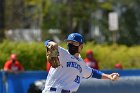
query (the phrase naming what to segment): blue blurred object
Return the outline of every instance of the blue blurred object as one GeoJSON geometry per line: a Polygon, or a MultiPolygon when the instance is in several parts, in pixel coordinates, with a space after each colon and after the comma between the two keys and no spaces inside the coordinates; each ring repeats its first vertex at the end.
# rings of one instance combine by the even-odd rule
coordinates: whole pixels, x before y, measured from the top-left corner
{"type": "MultiPolygon", "coordinates": [[[[115,82],[113,82],[109,80],[98,80],[93,78],[91,79],[83,79],[81,83],[80,87],[77,93],[112,93],[113,90],[113,93],[139,93],[140,89],[140,70],[102,70],[102,72],[110,74],[111,73],[116,72],[120,74],[121,79],[119,81],[115,82]]],[[[19,74],[12,74],[4,73],[4,71],[0,71],[0,93],[27,93],[28,90],[32,84],[36,85],[39,89],[42,89],[43,85],[44,86],[47,75],[47,72],[45,71],[27,71],[23,73],[19,74]],[[5,78],[6,82],[3,81],[4,77],[5,78]]]]}
{"type": "Polygon", "coordinates": [[[3,93],[3,84],[2,73],[0,73],[0,93],[3,93]]]}
{"type": "Polygon", "coordinates": [[[28,90],[31,83],[32,84],[34,82],[38,80],[46,79],[47,75],[47,72],[45,71],[29,71],[27,72],[26,72],[18,74],[7,74],[8,81],[7,79],[8,85],[8,93],[27,93],[28,90]]]}

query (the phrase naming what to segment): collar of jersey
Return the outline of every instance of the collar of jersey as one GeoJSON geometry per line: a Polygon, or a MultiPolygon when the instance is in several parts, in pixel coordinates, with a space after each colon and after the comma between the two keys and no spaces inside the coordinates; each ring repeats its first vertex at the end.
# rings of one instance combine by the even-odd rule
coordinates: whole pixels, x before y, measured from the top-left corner
{"type": "Polygon", "coordinates": [[[79,61],[80,61],[80,58],[78,58],[73,55],[72,54],[72,58],[74,58],[79,61]]]}

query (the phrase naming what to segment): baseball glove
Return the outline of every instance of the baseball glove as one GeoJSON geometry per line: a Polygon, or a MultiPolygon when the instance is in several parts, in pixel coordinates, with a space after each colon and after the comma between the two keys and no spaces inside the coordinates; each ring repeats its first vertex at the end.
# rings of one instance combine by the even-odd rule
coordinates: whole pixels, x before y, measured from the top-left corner
{"type": "Polygon", "coordinates": [[[48,45],[47,48],[46,54],[47,58],[47,62],[49,62],[53,68],[56,68],[60,66],[60,62],[58,57],[59,55],[58,49],[56,48],[52,45],[48,45]]]}

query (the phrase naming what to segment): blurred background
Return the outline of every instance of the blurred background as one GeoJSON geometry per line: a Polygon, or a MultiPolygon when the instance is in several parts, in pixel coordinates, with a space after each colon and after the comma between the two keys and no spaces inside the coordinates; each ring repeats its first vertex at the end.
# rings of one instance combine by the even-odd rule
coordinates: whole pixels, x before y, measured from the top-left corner
{"type": "MultiPolygon", "coordinates": [[[[102,69],[112,69],[116,63],[120,63],[124,65],[125,68],[140,68],[140,46],[139,48],[140,40],[140,15],[139,8],[140,0],[116,0],[118,1],[110,0],[68,0],[9,0],[0,0],[0,42],[1,40],[0,47],[0,54],[2,58],[0,58],[1,63],[0,67],[2,67],[5,61],[9,57],[10,53],[14,53],[18,54],[19,58],[27,70],[28,69],[45,69],[45,67],[36,67],[35,63],[38,64],[45,61],[43,42],[48,39],[52,39],[61,44],[69,33],[76,32],[81,33],[85,38],[85,47],[81,55],[85,58],[85,51],[88,49],[92,49],[96,58],[100,61],[99,64],[102,69]],[[35,66],[29,68],[27,67],[25,62],[31,63],[31,64],[35,66]],[[39,57],[36,56],[42,55],[40,59],[36,59],[39,57]],[[34,64],[30,62],[34,61],[34,64]],[[37,60],[39,63],[36,63],[37,60]],[[24,56],[24,60],[22,59],[24,56]],[[22,53],[19,52],[22,51],[22,53]]],[[[61,45],[65,47],[65,43],[61,45]]]]}
{"type": "MultiPolygon", "coordinates": [[[[68,34],[73,32],[77,32],[81,34],[85,37],[85,43],[84,48],[81,55],[84,59],[86,56],[86,50],[91,49],[93,52],[94,56],[98,62],[99,68],[101,70],[116,70],[116,65],[121,65],[121,70],[134,70],[137,72],[140,68],[140,10],[139,12],[140,6],[140,0],[0,0],[0,69],[3,69],[5,63],[9,58],[10,55],[14,53],[18,55],[18,59],[23,66],[26,71],[46,71],[46,60],[45,53],[44,40],[51,39],[57,42],[66,49],[66,45],[64,41],[68,34]]],[[[140,74],[137,74],[138,77],[140,74]]]]}
{"type": "Polygon", "coordinates": [[[138,45],[140,42],[139,38],[140,36],[140,25],[139,21],[140,21],[139,5],[140,1],[138,0],[116,0],[118,1],[110,0],[75,0],[19,0],[0,0],[0,33],[1,42],[4,39],[8,39],[18,41],[22,39],[22,40],[31,41],[41,41],[46,39],[50,39],[50,38],[63,40],[64,39],[66,34],[73,32],[78,32],[84,35],[86,40],[90,40],[93,41],[93,40],[98,43],[110,43],[113,41],[119,44],[124,44],[130,46],[134,45],[138,45]],[[114,15],[110,16],[108,16],[112,13],[114,13],[114,15]],[[114,21],[109,21],[111,17],[114,21]],[[21,35],[23,37],[21,37],[17,35],[21,35]],[[23,35],[21,34],[25,34],[25,36],[23,35]]]}

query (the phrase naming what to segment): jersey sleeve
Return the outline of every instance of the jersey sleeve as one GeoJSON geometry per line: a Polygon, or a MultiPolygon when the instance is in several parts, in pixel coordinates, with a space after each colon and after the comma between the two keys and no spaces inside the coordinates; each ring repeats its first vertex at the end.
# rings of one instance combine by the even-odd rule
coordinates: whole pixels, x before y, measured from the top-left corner
{"type": "Polygon", "coordinates": [[[88,67],[85,63],[86,62],[82,61],[82,74],[83,78],[87,78],[91,77],[92,73],[92,68],[88,67]]]}
{"type": "Polygon", "coordinates": [[[103,72],[100,71],[95,69],[92,69],[92,73],[91,77],[99,79],[103,78],[102,77],[103,72]]]}
{"type": "Polygon", "coordinates": [[[101,79],[102,77],[103,72],[100,71],[87,66],[83,60],[82,68],[82,72],[83,78],[90,78],[90,77],[94,78],[101,79]]]}

